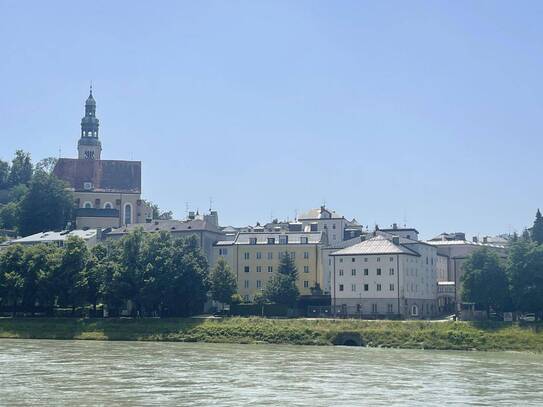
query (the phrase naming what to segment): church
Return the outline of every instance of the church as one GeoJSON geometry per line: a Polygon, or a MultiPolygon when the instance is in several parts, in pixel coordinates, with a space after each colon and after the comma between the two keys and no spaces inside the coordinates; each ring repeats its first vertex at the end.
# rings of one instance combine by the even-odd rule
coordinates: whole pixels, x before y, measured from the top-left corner
{"type": "Polygon", "coordinates": [[[145,201],[141,199],[141,161],[107,160],[101,160],[102,146],[99,136],[99,121],[96,115],[96,102],[93,95],[91,86],[89,95],[85,103],[85,115],[81,121],[81,134],[78,143],[78,158],[60,158],[53,171],[54,175],[68,184],[74,195],[76,211],[76,229],[96,229],[117,228],[135,223],[144,223],[152,218],[152,211],[145,201]]]}

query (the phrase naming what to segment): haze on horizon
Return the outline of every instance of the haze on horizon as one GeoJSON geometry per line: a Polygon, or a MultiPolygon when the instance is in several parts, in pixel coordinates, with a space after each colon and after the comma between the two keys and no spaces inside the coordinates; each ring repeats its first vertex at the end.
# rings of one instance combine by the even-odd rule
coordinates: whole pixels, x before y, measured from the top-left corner
{"type": "Polygon", "coordinates": [[[468,236],[514,232],[532,224],[537,207],[543,207],[541,152],[543,145],[543,81],[543,2],[363,2],[285,1],[263,2],[160,2],[160,8],[147,3],[97,1],[84,5],[66,0],[52,3],[0,0],[0,73],[2,88],[0,95],[0,159],[11,160],[16,148],[31,152],[34,161],[50,156],[75,157],[80,123],[90,80],[93,80],[104,159],[130,159],[143,161],[143,196],[183,218],[187,202],[191,210],[207,211],[211,196],[222,225],[244,225],[289,218],[321,203],[365,225],[386,227],[395,222],[417,228],[425,239],[443,232],[465,231],[468,236]]]}

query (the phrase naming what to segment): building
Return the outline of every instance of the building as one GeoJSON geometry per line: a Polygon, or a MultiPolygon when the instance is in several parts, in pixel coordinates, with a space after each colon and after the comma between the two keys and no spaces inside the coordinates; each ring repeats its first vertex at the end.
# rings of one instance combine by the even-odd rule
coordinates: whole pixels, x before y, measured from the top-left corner
{"type": "Polygon", "coordinates": [[[96,115],[96,103],[91,89],[85,104],[85,115],[81,121],[81,134],[78,143],[78,159],[60,158],[53,171],[54,175],[66,182],[74,194],[76,209],[76,225],[77,229],[115,228],[136,223],[142,223],[151,218],[152,214],[151,208],[141,199],[141,161],[105,160],[101,159],[102,146],[99,137],[99,121],[96,115]]]}
{"type": "Polygon", "coordinates": [[[216,211],[212,211],[210,214],[202,216],[190,213],[188,218],[184,221],[176,220],[155,220],[141,224],[132,224],[114,229],[104,234],[104,239],[119,239],[138,228],[140,228],[145,232],[151,233],[165,231],[171,234],[172,238],[185,238],[194,237],[196,238],[203,253],[210,265],[215,264],[215,258],[213,257],[214,247],[216,243],[225,239],[225,233],[218,227],[218,215],[216,211]]]}
{"type": "Polygon", "coordinates": [[[438,302],[440,309],[444,312],[457,312],[460,310],[462,294],[462,286],[461,281],[464,271],[463,267],[465,262],[472,253],[477,250],[484,247],[494,250],[503,258],[507,257],[507,249],[506,245],[489,243],[490,239],[485,237],[482,241],[475,237],[470,241],[466,239],[465,233],[459,232],[454,233],[443,233],[427,241],[427,243],[436,247],[438,254],[438,302]]]}
{"type": "Polygon", "coordinates": [[[390,234],[404,238],[414,240],[419,240],[419,233],[417,229],[404,227],[405,228],[398,227],[397,223],[394,223],[391,228],[385,229],[376,228],[381,232],[382,232],[390,234]]]}
{"type": "Polygon", "coordinates": [[[369,317],[393,317],[422,318],[431,317],[437,315],[437,249],[427,243],[381,232],[374,237],[337,251],[331,254],[333,267],[332,280],[332,303],[335,315],[369,317]]]}
{"type": "Polygon", "coordinates": [[[348,222],[344,216],[340,215],[334,211],[327,209],[324,205],[319,208],[312,209],[298,217],[298,220],[302,225],[303,230],[309,232],[325,232],[328,236],[328,241],[330,245],[334,245],[344,240],[344,233],[348,222]]]}
{"type": "Polygon", "coordinates": [[[6,246],[17,244],[25,245],[27,246],[41,244],[53,244],[59,247],[63,247],[66,240],[70,237],[74,236],[83,239],[89,248],[96,245],[100,238],[100,234],[98,230],[94,229],[87,230],[76,230],[68,231],[68,230],[57,232],[53,231],[37,233],[26,237],[15,239],[5,243],[6,246]]]}
{"type": "Polygon", "coordinates": [[[322,263],[321,250],[326,244],[326,233],[319,232],[239,232],[234,240],[219,241],[214,248],[214,259],[224,258],[231,268],[237,279],[239,294],[247,301],[253,300],[256,293],[263,290],[266,284],[278,269],[281,257],[287,253],[293,257],[298,271],[298,280],[297,284],[301,295],[311,295],[311,289],[322,286],[322,263]]]}

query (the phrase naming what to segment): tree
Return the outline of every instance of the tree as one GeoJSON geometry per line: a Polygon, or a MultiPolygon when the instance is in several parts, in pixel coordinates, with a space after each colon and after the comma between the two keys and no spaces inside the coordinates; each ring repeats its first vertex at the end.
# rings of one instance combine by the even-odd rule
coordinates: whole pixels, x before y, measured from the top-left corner
{"type": "Polygon", "coordinates": [[[9,169],[9,163],[2,160],[0,160],[0,189],[5,189],[8,187],[9,169]]]}
{"type": "Polygon", "coordinates": [[[19,205],[19,223],[18,228],[20,233],[24,236],[39,232],[51,230],[60,230],[66,227],[67,222],[71,219],[74,206],[73,194],[67,190],[65,184],[53,175],[49,175],[41,171],[37,172],[30,183],[28,191],[22,199],[19,205]]]}
{"type": "Polygon", "coordinates": [[[502,311],[509,306],[509,296],[508,279],[501,261],[497,254],[487,248],[483,248],[472,253],[468,258],[464,264],[464,273],[461,279],[463,286],[462,296],[464,301],[473,302],[480,308],[490,311],[491,308],[497,311],[502,311]]]}
{"type": "Polygon", "coordinates": [[[217,264],[213,270],[210,276],[211,290],[213,299],[221,303],[230,304],[232,300],[232,296],[236,293],[237,287],[237,281],[229,266],[223,258],[220,258],[217,264]]]}
{"type": "Polygon", "coordinates": [[[296,284],[298,273],[293,258],[286,252],[282,255],[277,274],[274,275],[268,282],[264,290],[264,295],[269,301],[290,306],[294,306],[299,296],[299,291],[296,284]]]}
{"type": "Polygon", "coordinates": [[[36,171],[40,171],[44,172],[48,174],[51,174],[54,168],[58,161],[58,159],[54,157],[48,157],[41,160],[37,163],[35,167],[36,171]]]}
{"type": "Polygon", "coordinates": [[[507,271],[509,277],[512,300],[516,310],[527,312],[537,312],[543,310],[543,246],[533,242],[520,241],[511,245],[508,262],[507,271]]]}
{"type": "Polygon", "coordinates": [[[28,184],[32,178],[33,168],[30,156],[30,154],[26,153],[22,150],[17,150],[13,159],[8,179],[8,184],[11,186],[15,186],[21,184],[28,184]]]}
{"type": "Polygon", "coordinates": [[[10,203],[0,206],[0,228],[7,229],[15,229],[18,223],[18,205],[14,202],[10,202],[10,203]]]}
{"type": "Polygon", "coordinates": [[[25,268],[24,259],[24,248],[20,245],[14,245],[8,247],[6,250],[0,253],[0,297],[3,301],[6,299],[8,303],[11,303],[14,317],[16,314],[18,305],[21,301],[24,285],[24,277],[23,277],[25,268]]]}
{"type": "Polygon", "coordinates": [[[531,230],[531,237],[533,241],[539,243],[537,244],[542,244],[543,242],[543,217],[539,209],[538,209],[536,213],[536,217],[533,226],[531,230]]]}
{"type": "Polygon", "coordinates": [[[26,247],[24,251],[24,269],[23,274],[24,284],[22,294],[22,305],[25,310],[31,310],[33,313],[37,302],[40,306],[47,307],[52,307],[54,304],[54,288],[51,283],[51,279],[58,265],[56,258],[60,249],[52,245],[39,244],[39,245],[26,247]]]}

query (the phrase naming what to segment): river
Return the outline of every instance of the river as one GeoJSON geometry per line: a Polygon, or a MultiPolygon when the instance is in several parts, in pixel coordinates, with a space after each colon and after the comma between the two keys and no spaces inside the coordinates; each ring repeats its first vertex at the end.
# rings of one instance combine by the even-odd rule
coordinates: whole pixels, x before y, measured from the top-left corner
{"type": "Polygon", "coordinates": [[[543,405],[543,356],[519,353],[452,352],[336,347],[316,347],[269,345],[239,345],[139,342],[20,340],[0,340],[0,406],[34,405],[108,405],[139,405],[242,406],[247,405],[270,406],[313,406],[412,405],[543,405]]]}

